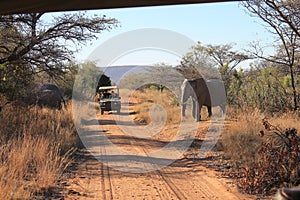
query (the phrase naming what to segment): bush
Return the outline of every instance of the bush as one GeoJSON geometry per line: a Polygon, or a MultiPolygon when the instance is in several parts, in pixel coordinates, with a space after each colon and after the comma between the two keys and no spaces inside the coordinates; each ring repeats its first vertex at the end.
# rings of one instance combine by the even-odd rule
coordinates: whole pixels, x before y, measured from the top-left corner
{"type": "Polygon", "coordinates": [[[263,124],[266,129],[259,132],[260,136],[264,139],[258,151],[255,161],[250,164],[246,164],[239,172],[242,178],[238,179],[239,187],[248,193],[253,194],[268,194],[272,193],[272,189],[279,187],[289,187],[297,185],[300,183],[300,138],[297,134],[297,130],[294,128],[288,128],[283,130],[278,127],[271,124],[266,120],[263,120],[263,124]]]}

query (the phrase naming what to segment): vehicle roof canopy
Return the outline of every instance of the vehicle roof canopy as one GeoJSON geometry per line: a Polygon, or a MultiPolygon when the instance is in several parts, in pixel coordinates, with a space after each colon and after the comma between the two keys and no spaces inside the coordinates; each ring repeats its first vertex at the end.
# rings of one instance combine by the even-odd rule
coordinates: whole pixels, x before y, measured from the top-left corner
{"type": "Polygon", "coordinates": [[[118,87],[116,86],[103,86],[98,88],[100,89],[98,90],[107,90],[114,89],[118,89],[118,87]]]}

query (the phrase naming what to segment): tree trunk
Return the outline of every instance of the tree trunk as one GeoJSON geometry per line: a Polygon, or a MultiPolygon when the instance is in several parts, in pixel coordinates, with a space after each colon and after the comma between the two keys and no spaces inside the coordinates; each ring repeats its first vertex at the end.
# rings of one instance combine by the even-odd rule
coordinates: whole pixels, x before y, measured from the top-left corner
{"type": "Polygon", "coordinates": [[[293,96],[294,106],[294,110],[297,110],[298,107],[297,102],[297,94],[295,85],[294,74],[293,66],[290,66],[290,67],[291,83],[293,91],[293,96]]]}

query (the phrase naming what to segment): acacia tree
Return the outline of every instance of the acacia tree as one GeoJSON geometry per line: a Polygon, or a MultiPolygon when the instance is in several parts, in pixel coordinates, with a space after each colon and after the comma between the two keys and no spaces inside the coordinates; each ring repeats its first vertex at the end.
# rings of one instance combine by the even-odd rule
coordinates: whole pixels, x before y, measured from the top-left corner
{"type": "Polygon", "coordinates": [[[53,16],[44,13],[24,14],[8,15],[0,16],[0,78],[2,82],[1,86],[5,86],[10,80],[10,83],[26,79],[31,80],[33,75],[41,72],[46,73],[52,77],[58,76],[68,71],[68,67],[67,63],[72,60],[74,53],[78,50],[80,46],[93,39],[97,38],[96,34],[101,33],[106,30],[110,30],[118,24],[116,19],[95,15],[91,17],[86,14],[81,12],[77,13],[71,13],[53,16]]]}
{"type": "Polygon", "coordinates": [[[275,44],[277,44],[277,53],[272,56],[265,56],[262,47],[258,44],[252,44],[253,50],[251,53],[255,57],[269,61],[281,66],[284,66],[288,68],[291,79],[291,85],[293,92],[293,107],[295,111],[298,107],[297,100],[297,95],[295,79],[295,69],[299,68],[299,63],[297,60],[299,55],[300,47],[299,43],[300,35],[300,5],[299,1],[293,0],[253,0],[249,1],[245,1],[242,3],[248,11],[250,15],[258,17],[267,25],[267,29],[277,37],[275,44]]]}
{"type": "Polygon", "coordinates": [[[78,67],[78,72],[79,72],[76,77],[76,80],[74,80],[74,87],[72,93],[74,95],[73,98],[78,99],[84,98],[88,99],[92,99],[98,91],[99,87],[102,86],[111,86],[111,82],[110,77],[104,74],[104,72],[98,67],[97,67],[95,63],[91,62],[87,62],[80,64],[78,67]]]}
{"type": "Polygon", "coordinates": [[[237,73],[236,69],[237,65],[246,60],[250,58],[246,55],[242,53],[232,50],[233,46],[232,44],[226,44],[224,45],[208,45],[206,46],[206,50],[208,53],[214,60],[218,65],[219,71],[221,75],[225,85],[225,88],[228,90],[232,76],[236,77],[237,73]]]}
{"type": "Polygon", "coordinates": [[[177,70],[176,68],[171,65],[170,65],[163,63],[159,63],[151,67],[148,67],[147,70],[149,74],[149,82],[152,82],[158,85],[158,88],[161,92],[165,87],[169,87],[167,89],[176,93],[176,95],[179,95],[180,93],[179,89],[184,79],[181,75],[177,70]]]}
{"type": "Polygon", "coordinates": [[[182,57],[181,64],[177,68],[178,71],[183,74],[186,78],[191,79],[202,77],[207,78],[205,79],[216,78],[220,78],[219,75],[218,70],[214,61],[210,56],[205,46],[203,46],[199,41],[196,45],[191,47],[191,51],[182,57]]]}

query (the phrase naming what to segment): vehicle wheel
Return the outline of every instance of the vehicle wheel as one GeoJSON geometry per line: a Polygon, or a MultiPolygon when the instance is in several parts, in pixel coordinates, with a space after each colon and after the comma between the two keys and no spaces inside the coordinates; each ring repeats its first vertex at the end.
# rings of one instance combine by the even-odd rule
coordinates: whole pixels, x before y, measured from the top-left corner
{"type": "Polygon", "coordinates": [[[99,109],[101,110],[100,111],[101,115],[105,114],[104,113],[104,110],[99,109]]]}

